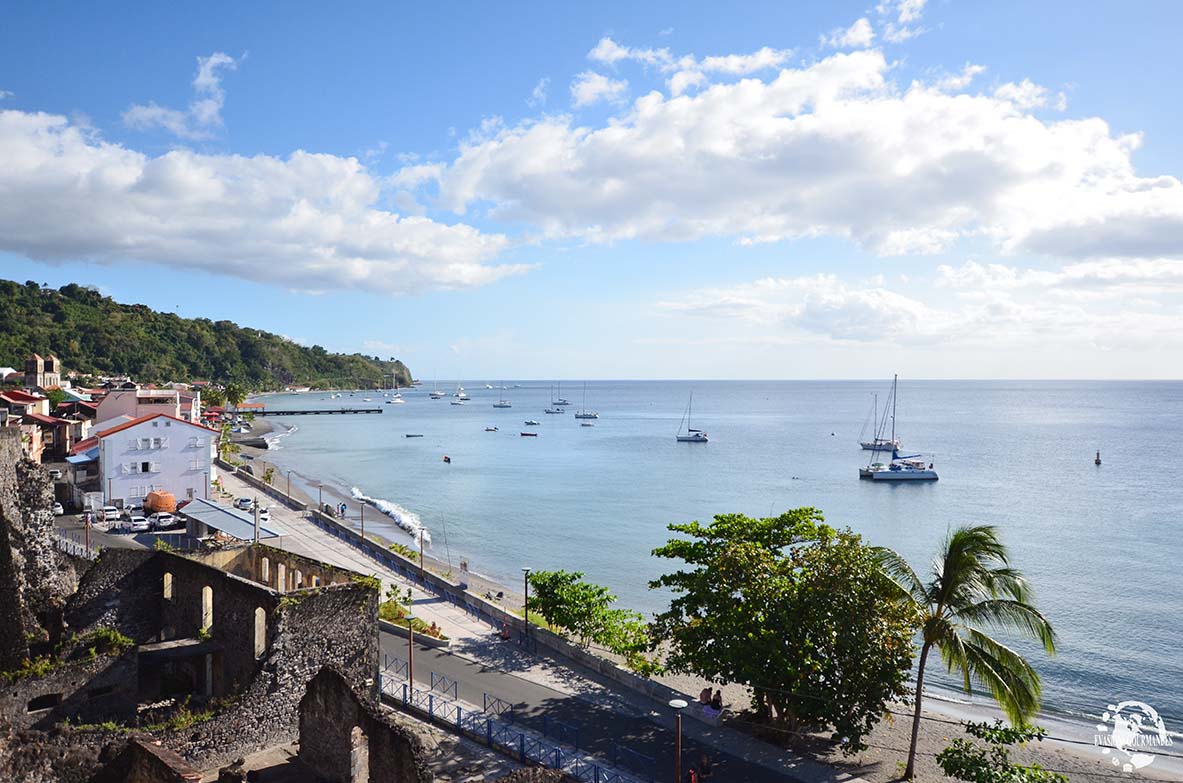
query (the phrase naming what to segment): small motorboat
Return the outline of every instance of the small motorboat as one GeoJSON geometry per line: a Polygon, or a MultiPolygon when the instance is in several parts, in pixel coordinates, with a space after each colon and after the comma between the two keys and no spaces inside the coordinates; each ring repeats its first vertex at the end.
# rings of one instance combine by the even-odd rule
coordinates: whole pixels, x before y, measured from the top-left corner
{"type": "Polygon", "coordinates": [[[544,414],[562,414],[565,412],[561,409],[555,408],[548,408],[544,410],[544,414]]]}
{"type": "Polygon", "coordinates": [[[451,463],[451,459],[449,455],[445,455],[441,458],[443,462],[449,464],[451,463]]]}
{"type": "Polygon", "coordinates": [[[466,401],[462,400],[455,399],[451,401],[451,405],[456,406],[461,406],[466,405],[466,401]]]}
{"type": "Polygon", "coordinates": [[[404,438],[420,438],[425,437],[421,434],[405,434],[404,438]]]}
{"type": "Polygon", "coordinates": [[[537,433],[530,431],[523,431],[519,433],[521,437],[537,437],[537,433]]]}
{"type": "Polygon", "coordinates": [[[484,431],[487,432],[496,432],[498,431],[498,427],[494,426],[490,427],[486,427],[484,431]]]}
{"type": "Polygon", "coordinates": [[[541,422],[534,420],[527,420],[523,423],[527,426],[539,426],[541,422]]]}
{"type": "Polygon", "coordinates": [[[581,426],[584,427],[592,427],[595,425],[591,422],[588,422],[584,421],[586,422],[581,422],[581,426]]]}

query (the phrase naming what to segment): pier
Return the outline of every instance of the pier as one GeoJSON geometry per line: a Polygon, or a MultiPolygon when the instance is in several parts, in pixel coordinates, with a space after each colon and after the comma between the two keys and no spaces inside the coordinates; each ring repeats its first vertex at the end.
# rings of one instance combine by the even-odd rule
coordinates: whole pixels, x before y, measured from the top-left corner
{"type": "Polygon", "coordinates": [[[350,408],[328,409],[282,410],[268,410],[264,409],[255,411],[254,416],[286,416],[309,415],[353,415],[382,414],[384,410],[380,407],[373,408],[350,408]]]}

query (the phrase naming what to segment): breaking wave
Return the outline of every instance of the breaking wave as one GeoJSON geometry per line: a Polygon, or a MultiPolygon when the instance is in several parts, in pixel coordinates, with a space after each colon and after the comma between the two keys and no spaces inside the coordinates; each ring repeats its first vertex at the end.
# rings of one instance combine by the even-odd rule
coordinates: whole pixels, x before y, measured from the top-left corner
{"type": "Polygon", "coordinates": [[[268,450],[276,450],[282,448],[281,440],[291,434],[297,431],[298,427],[293,425],[281,432],[277,432],[273,431],[264,435],[263,438],[266,441],[268,450]]]}
{"type": "Polygon", "coordinates": [[[417,540],[421,530],[424,543],[429,546],[431,542],[431,534],[425,527],[419,517],[413,512],[391,501],[367,496],[357,487],[352,487],[350,493],[353,498],[376,509],[393,520],[396,525],[417,540]]]}

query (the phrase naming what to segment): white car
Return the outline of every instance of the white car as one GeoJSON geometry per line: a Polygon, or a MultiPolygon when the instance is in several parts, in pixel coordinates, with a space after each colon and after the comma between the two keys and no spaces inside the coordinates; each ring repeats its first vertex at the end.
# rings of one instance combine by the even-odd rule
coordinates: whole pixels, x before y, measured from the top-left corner
{"type": "Polygon", "coordinates": [[[251,498],[247,497],[240,497],[235,500],[234,505],[235,508],[241,510],[251,510],[253,506],[253,502],[251,498]]]}
{"type": "Polygon", "coordinates": [[[258,517],[260,522],[269,522],[269,507],[259,507],[258,517]]]}
{"type": "Polygon", "coordinates": [[[176,525],[177,519],[172,513],[164,512],[158,512],[151,515],[149,518],[152,528],[157,530],[170,528],[176,525]]]}
{"type": "Polygon", "coordinates": [[[59,469],[50,469],[48,472],[51,479],[56,481],[62,479],[62,471],[59,469]]]}
{"type": "Polygon", "coordinates": [[[103,522],[112,523],[116,522],[119,518],[120,513],[118,508],[117,507],[110,505],[102,507],[101,516],[103,522]]]}
{"type": "Polygon", "coordinates": [[[127,522],[127,529],[132,532],[146,532],[150,529],[150,525],[148,519],[141,515],[132,515],[127,522]]]}
{"type": "Polygon", "coordinates": [[[52,511],[55,516],[64,515],[64,508],[60,502],[55,502],[52,507],[52,511]]]}

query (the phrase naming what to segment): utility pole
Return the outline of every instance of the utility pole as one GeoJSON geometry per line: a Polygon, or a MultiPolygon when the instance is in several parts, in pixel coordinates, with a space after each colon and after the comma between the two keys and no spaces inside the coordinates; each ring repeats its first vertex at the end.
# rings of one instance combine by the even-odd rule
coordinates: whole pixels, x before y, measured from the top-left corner
{"type": "Polygon", "coordinates": [[[254,544],[258,544],[260,539],[260,515],[258,499],[256,495],[253,506],[254,516],[254,544]]]}
{"type": "Polygon", "coordinates": [[[424,576],[424,531],[422,527],[420,527],[418,536],[419,542],[419,569],[421,581],[423,580],[424,576]]]}

